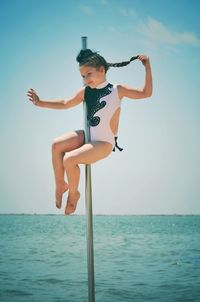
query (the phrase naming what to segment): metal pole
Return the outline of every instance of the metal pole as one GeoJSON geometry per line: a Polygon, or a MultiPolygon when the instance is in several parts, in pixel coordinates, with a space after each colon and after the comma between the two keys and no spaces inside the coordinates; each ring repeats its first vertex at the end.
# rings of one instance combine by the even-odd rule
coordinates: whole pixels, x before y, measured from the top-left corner
{"type": "MultiPolygon", "coordinates": [[[[86,208],[87,230],[87,253],[88,275],[88,301],[91,302],[95,302],[95,289],[94,268],[94,258],[93,237],[93,225],[92,204],[92,194],[91,173],[91,166],[89,165],[85,165],[85,198],[86,208]]],[[[84,121],[85,139],[85,143],[87,143],[90,139],[90,134],[89,127],[87,119],[87,109],[85,101],[84,101],[83,105],[84,115],[84,121]]],[[[87,47],[87,37],[82,37],[82,49],[86,49],[87,47]]]]}

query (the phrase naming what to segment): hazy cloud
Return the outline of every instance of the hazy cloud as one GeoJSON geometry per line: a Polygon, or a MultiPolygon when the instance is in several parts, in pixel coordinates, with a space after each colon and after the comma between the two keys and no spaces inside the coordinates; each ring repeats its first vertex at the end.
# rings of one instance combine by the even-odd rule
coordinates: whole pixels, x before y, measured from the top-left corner
{"type": "Polygon", "coordinates": [[[127,17],[129,17],[136,18],[137,16],[136,12],[132,9],[128,9],[124,7],[119,7],[119,13],[124,16],[127,17]]]}
{"type": "Polygon", "coordinates": [[[114,26],[113,27],[112,25],[108,27],[109,32],[113,35],[117,37],[120,37],[121,36],[121,32],[114,26]]]}
{"type": "Polygon", "coordinates": [[[146,38],[152,41],[166,43],[175,45],[176,44],[187,44],[196,46],[200,46],[200,40],[195,33],[191,32],[179,32],[168,29],[162,22],[156,20],[156,19],[149,17],[147,23],[142,23],[141,21],[139,28],[140,33],[144,34],[146,38]]]}
{"type": "Polygon", "coordinates": [[[100,0],[100,3],[103,5],[107,5],[108,4],[108,0],[100,0]]]}
{"type": "Polygon", "coordinates": [[[84,5],[80,5],[79,7],[82,12],[87,15],[91,15],[93,12],[93,10],[91,6],[84,5]]]}

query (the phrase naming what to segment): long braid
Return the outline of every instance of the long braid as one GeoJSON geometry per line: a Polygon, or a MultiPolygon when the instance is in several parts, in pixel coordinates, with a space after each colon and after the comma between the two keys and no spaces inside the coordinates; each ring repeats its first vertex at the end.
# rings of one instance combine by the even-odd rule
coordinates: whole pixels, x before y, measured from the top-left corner
{"type": "Polygon", "coordinates": [[[106,69],[105,70],[106,73],[110,66],[111,67],[121,67],[125,66],[129,64],[134,60],[138,59],[139,56],[133,56],[129,61],[125,61],[118,63],[109,63],[100,55],[96,52],[93,52],[93,51],[89,49],[84,49],[86,50],[81,50],[76,59],[79,63],[80,66],[85,64],[98,68],[101,66],[102,66],[106,69]]]}
{"type": "Polygon", "coordinates": [[[118,63],[107,63],[108,65],[108,67],[123,67],[129,64],[134,60],[138,59],[139,56],[137,55],[138,56],[133,56],[129,61],[125,61],[118,63]]]}

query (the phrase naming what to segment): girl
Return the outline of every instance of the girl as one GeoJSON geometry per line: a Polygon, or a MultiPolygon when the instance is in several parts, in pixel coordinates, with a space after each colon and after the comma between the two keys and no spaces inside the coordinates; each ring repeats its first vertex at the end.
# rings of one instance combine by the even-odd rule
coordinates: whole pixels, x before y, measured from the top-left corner
{"type": "Polygon", "coordinates": [[[87,119],[90,132],[90,140],[85,144],[84,131],[80,130],[65,134],[55,139],[52,145],[52,160],[55,177],[56,189],[56,204],[57,208],[61,208],[62,204],[62,194],[68,190],[68,197],[65,209],[65,215],[70,214],[74,212],[80,196],[78,189],[80,174],[79,164],[92,164],[110,155],[114,147],[118,147],[116,141],[120,112],[121,100],[125,97],[132,99],[143,99],[151,96],[152,92],[152,80],[150,62],[148,57],[144,55],[140,55],[136,57],[132,57],[129,61],[120,63],[107,63],[105,59],[96,52],[87,49],[81,50],[76,59],[79,64],[80,73],[85,83],[85,87],[80,89],[72,98],[67,100],[63,99],[57,100],[41,100],[33,89],[30,89],[27,94],[30,100],[34,105],[45,108],[58,109],[67,109],[77,105],[85,100],[87,107],[87,119]],[[145,67],[146,74],[144,87],[141,89],[136,89],[121,85],[114,85],[107,82],[106,75],[109,67],[120,67],[125,66],[135,59],[139,59],[145,67]],[[68,183],[64,180],[64,171],[67,175],[68,183]]]}

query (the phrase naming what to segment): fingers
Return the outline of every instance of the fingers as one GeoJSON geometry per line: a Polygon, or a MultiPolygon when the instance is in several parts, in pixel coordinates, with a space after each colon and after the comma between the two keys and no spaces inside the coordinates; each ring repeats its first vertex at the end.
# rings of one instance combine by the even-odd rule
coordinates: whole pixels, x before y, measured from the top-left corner
{"type": "Polygon", "coordinates": [[[33,101],[33,95],[31,91],[29,90],[27,93],[27,95],[30,101],[33,101]]]}
{"type": "Polygon", "coordinates": [[[142,54],[138,56],[138,59],[141,61],[145,61],[150,60],[148,59],[150,58],[145,55],[142,54]]]}
{"type": "Polygon", "coordinates": [[[150,65],[149,64],[149,57],[145,55],[142,54],[138,56],[138,58],[142,63],[144,66],[150,65]]]}
{"type": "Polygon", "coordinates": [[[32,88],[28,90],[27,95],[31,95],[36,94],[36,90],[35,92],[32,88]]]}
{"type": "Polygon", "coordinates": [[[34,102],[34,98],[37,94],[35,90],[31,88],[30,88],[27,93],[27,95],[30,101],[34,102]]]}

